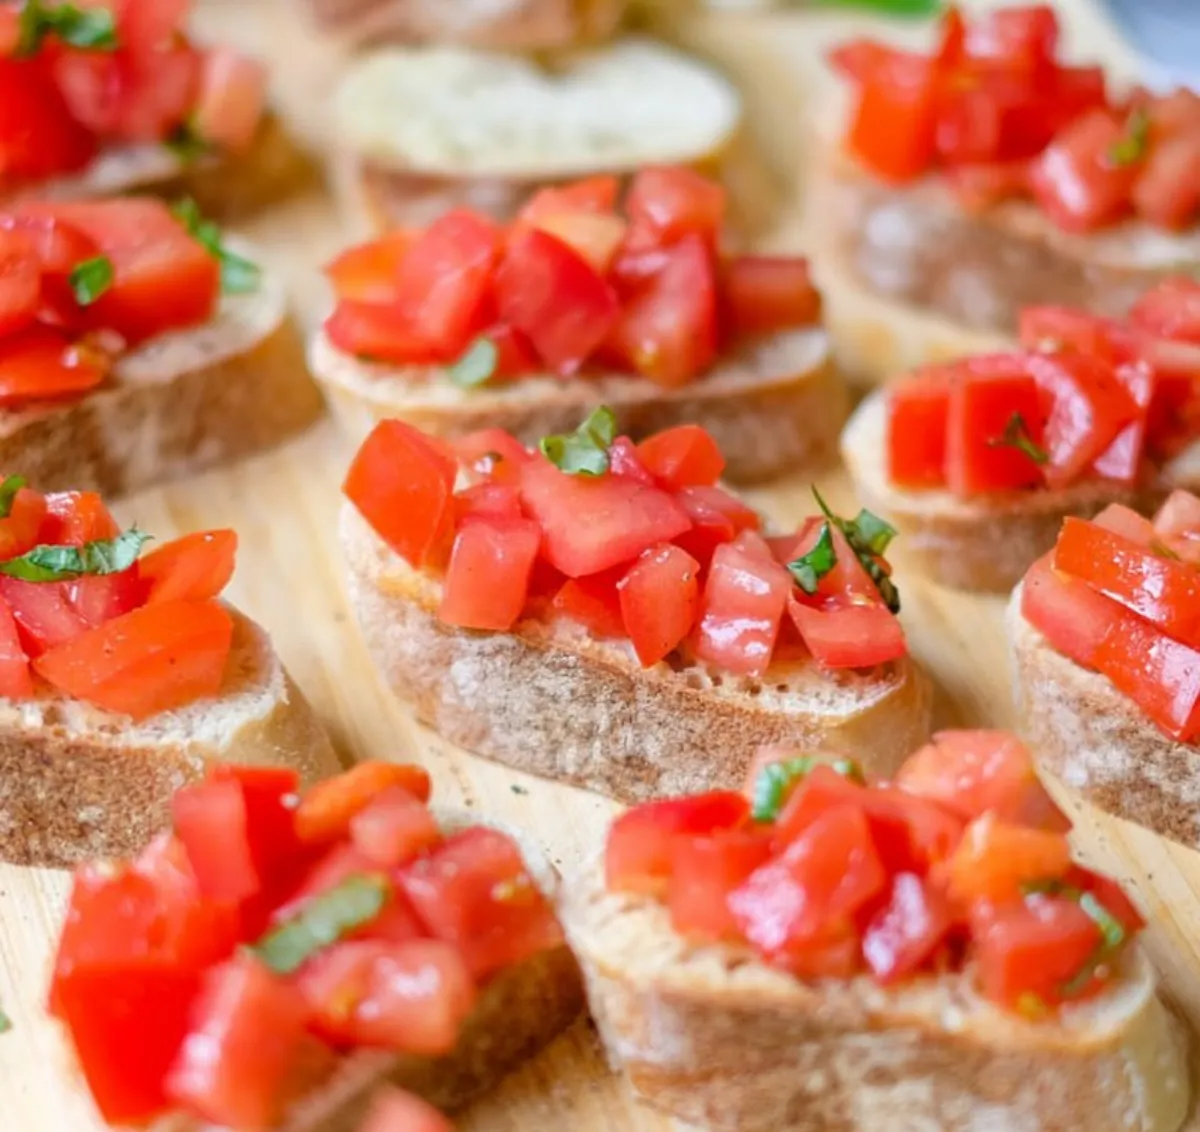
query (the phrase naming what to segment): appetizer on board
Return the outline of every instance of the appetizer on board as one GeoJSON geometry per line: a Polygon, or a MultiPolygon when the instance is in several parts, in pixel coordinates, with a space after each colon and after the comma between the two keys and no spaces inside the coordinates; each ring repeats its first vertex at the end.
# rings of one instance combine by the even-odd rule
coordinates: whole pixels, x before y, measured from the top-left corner
{"type": "Polygon", "coordinates": [[[335,96],[334,110],[339,147],[336,184],[349,220],[367,232],[383,233],[394,227],[428,224],[449,209],[461,205],[507,221],[534,192],[551,184],[602,174],[628,177],[647,164],[678,164],[728,172],[731,183],[742,188],[735,211],[739,223],[760,190],[755,165],[737,142],[742,119],[741,97],[734,86],[710,67],[653,40],[628,38],[598,50],[579,52],[552,73],[528,58],[448,47],[382,49],[350,63],[335,96]]]}
{"type": "Polygon", "coordinates": [[[1136,943],[1143,919],[1118,884],[1073,862],[1063,817],[1037,780],[1028,750],[1002,731],[941,732],[907,760],[890,783],[867,778],[852,757],[767,751],[742,793],[718,792],[647,803],[615,819],[601,861],[563,887],[559,913],[585,974],[591,1007],[610,1058],[644,1101],[694,1126],[732,1132],[862,1132],[893,1127],[968,1132],[987,1124],[1040,1132],[1176,1132],[1188,1113],[1190,1088],[1185,1031],[1157,997],[1155,975],[1136,943]]]}
{"type": "Polygon", "coordinates": [[[1200,284],[1188,277],[1170,277],[1139,298],[1127,320],[1109,319],[1066,307],[1028,307],[1020,313],[1020,348],[921,367],[869,395],[857,409],[842,438],[842,454],[863,502],[899,526],[915,562],[936,581],[966,590],[1008,592],[1036,559],[1052,548],[1065,515],[1092,516],[1114,501],[1147,510],[1159,505],[1172,487],[1200,484],[1200,398],[1200,284]]]}
{"type": "Polygon", "coordinates": [[[401,418],[430,433],[454,437],[494,425],[532,446],[541,436],[571,430],[588,410],[605,403],[615,412],[619,430],[639,438],[668,426],[697,423],[710,431],[725,455],[725,474],[733,483],[766,480],[785,472],[817,471],[832,461],[849,402],[820,324],[821,301],[802,257],[723,254],[719,249],[727,196],[718,183],[679,166],[640,170],[621,204],[617,177],[600,176],[537,192],[505,228],[469,209],[454,209],[421,231],[400,230],[344,252],[326,268],[338,300],[310,350],[311,367],[347,430],[359,440],[381,419],[401,418]]]}
{"type": "Polygon", "coordinates": [[[1020,310],[1031,305],[1062,304],[1117,318],[1160,279],[1200,261],[1200,97],[1186,88],[1155,96],[1143,90],[1117,91],[1100,66],[1067,62],[1059,51],[1059,20],[1050,5],[1009,6],[968,18],[949,7],[931,51],[913,54],[870,39],[846,43],[833,53],[831,62],[852,88],[854,103],[841,145],[830,146],[813,180],[810,220],[819,280],[829,295],[834,332],[852,367],[875,379],[914,364],[958,355],[1017,331],[1020,310]]]}
{"type": "Polygon", "coordinates": [[[88,488],[115,495],[151,486],[273,446],[312,423],[322,411],[321,395],[306,372],[302,342],[289,317],[282,281],[256,263],[254,251],[230,240],[187,199],[170,208],[155,198],[132,197],[80,202],[32,202],[0,209],[0,466],[20,468],[39,489],[88,488]]]}
{"type": "MultiPolygon", "coordinates": [[[[128,861],[87,863],[77,869],[52,971],[48,1009],[61,1022],[97,1108],[106,1121],[196,1131],[217,1127],[234,1132],[356,1132],[380,1086],[398,1085],[445,1109],[459,1108],[532,1055],[577,1016],[584,1004],[580,976],[551,907],[558,877],[540,854],[499,829],[429,810],[430,779],[420,767],[370,761],[315,786],[297,800],[298,777],[288,770],[219,765],[172,801],[173,832],[160,834],[128,861]]],[[[393,1126],[376,1114],[370,1132],[393,1132],[393,1126]]],[[[427,1120],[412,1132],[444,1128],[427,1120]]]]}
{"type": "Polygon", "coordinates": [[[786,537],[768,538],[759,515],[718,486],[723,459],[711,436],[698,426],[679,426],[637,444],[617,434],[611,413],[601,408],[571,434],[546,437],[534,452],[496,428],[450,444],[395,420],[379,424],[358,452],[346,478],[340,537],[349,568],[349,594],[368,647],[390,687],[444,738],[495,761],[631,801],[740,782],[757,745],[770,742],[847,742],[874,768],[887,772],[927,733],[931,698],[927,679],[910,656],[898,618],[899,594],[884,555],[893,532],[868,511],[846,520],[825,509],[786,537]]]}
{"type": "Polygon", "coordinates": [[[20,864],[65,866],[90,857],[130,854],[170,822],[172,792],[219,760],[234,760],[312,781],[338,770],[337,758],[311,709],[282,666],[264,629],[219,599],[234,570],[238,537],[229,529],[193,533],[156,546],[135,526],[122,531],[98,495],[84,490],[41,494],[12,474],[0,481],[0,815],[0,859],[20,864]]]}
{"type": "Polygon", "coordinates": [[[1052,552],[1037,561],[1013,595],[1006,615],[1016,698],[1027,735],[1047,769],[1094,805],[1190,846],[1200,846],[1200,631],[1200,498],[1177,489],[1151,520],[1119,505],[1109,506],[1091,521],[1067,517],[1052,552]]]}

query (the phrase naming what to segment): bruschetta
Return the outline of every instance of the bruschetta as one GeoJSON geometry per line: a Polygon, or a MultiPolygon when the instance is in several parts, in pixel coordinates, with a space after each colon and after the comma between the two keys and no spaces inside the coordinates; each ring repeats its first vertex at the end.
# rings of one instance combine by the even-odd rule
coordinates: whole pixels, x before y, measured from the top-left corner
{"type": "Polygon", "coordinates": [[[1190,278],[1170,277],[1139,299],[1128,320],[1114,320],[1063,307],[1025,308],[1020,318],[1021,351],[999,351],[919,368],[869,395],[858,407],[842,439],[842,453],[863,503],[895,523],[906,535],[904,546],[936,581],[962,589],[1008,593],[1035,560],[1052,548],[1065,515],[1092,516],[1112,502],[1153,510],[1172,487],[1200,482],[1193,446],[1200,436],[1194,375],[1200,371],[1200,285],[1190,278]]]}
{"type": "Polygon", "coordinates": [[[581,977],[552,909],[558,878],[543,856],[504,831],[427,808],[431,781],[420,767],[368,761],[297,796],[299,781],[291,771],[224,765],[179,791],[172,802],[173,831],[159,835],[128,861],[82,864],[77,870],[53,968],[48,1008],[61,1023],[100,1114],[107,1122],[192,1132],[217,1127],[234,1132],[356,1132],[379,1087],[403,1086],[443,1109],[460,1107],[538,1050],[583,1010],[581,977]]]}
{"type": "Polygon", "coordinates": [[[171,792],[218,760],[292,769],[307,783],[339,769],[327,737],[258,625],[219,599],[234,570],[237,537],[230,529],[195,533],[150,549],[148,535],[134,527],[122,531],[96,493],[71,491],[42,494],[10,474],[0,486],[0,859],[26,865],[65,866],[92,856],[130,854],[169,822],[171,792]]]}
{"type": "Polygon", "coordinates": [[[448,43],[489,50],[526,52],[559,51],[602,41],[614,33],[628,6],[627,0],[508,0],[482,5],[466,0],[306,0],[316,24],[351,42],[448,43]]]}
{"type": "Polygon", "coordinates": [[[110,496],[147,487],[275,445],[313,422],[323,409],[320,393],[306,373],[302,341],[290,321],[282,282],[254,262],[254,251],[231,242],[187,200],[171,209],[155,198],[60,203],[32,202],[0,210],[0,467],[19,468],[39,489],[94,489],[110,496]]]}
{"type": "Polygon", "coordinates": [[[759,515],[716,485],[723,460],[710,435],[693,425],[657,433],[638,446],[616,432],[611,414],[601,408],[571,434],[547,437],[531,452],[497,429],[449,445],[396,420],[380,423],[360,449],[345,479],[341,539],[349,569],[349,594],[367,645],[389,686],[444,738],[501,763],[630,801],[739,782],[759,743],[836,741],[856,746],[872,766],[888,771],[927,731],[930,709],[929,682],[910,656],[898,619],[899,595],[883,557],[892,531],[867,512],[847,521],[826,511],[784,538],[765,538],[759,515]]]}
{"type": "Polygon", "coordinates": [[[711,431],[726,458],[725,476],[738,484],[820,469],[832,462],[849,403],[819,323],[821,302],[802,257],[723,256],[717,251],[727,195],[718,184],[682,167],[653,167],[638,173],[620,210],[616,177],[596,177],[536,193],[506,230],[477,212],[454,209],[419,233],[401,230],[343,253],[328,268],[338,301],[310,350],[310,365],[337,415],[357,441],[382,419],[400,418],[434,434],[455,437],[492,425],[510,431],[526,444],[573,428],[588,410],[605,403],[615,412],[619,429],[636,437],[676,424],[697,423],[711,431]]]}
{"type": "Polygon", "coordinates": [[[851,42],[834,51],[832,62],[854,91],[854,105],[842,144],[829,145],[814,166],[810,198],[812,254],[830,301],[831,324],[849,368],[876,379],[916,364],[962,353],[1016,332],[1019,312],[1028,305],[1063,304],[1118,318],[1160,278],[1200,261],[1200,97],[1187,89],[1156,97],[1141,91],[1117,94],[1099,66],[1069,64],[1060,56],[1058,19],[1049,4],[1001,8],[967,21],[956,7],[947,9],[936,45],[924,54],[894,49],[876,41],[851,42]]]}
{"type": "MultiPolygon", "coordinates": [[[[735,155],[742,114],[740,94],[725,78],[701,63],[656,42],[634,38],[570,56],[552,73],[527,58],[448,47],[379,49],[350,65],[337,92],[334,107],[338,144],[335,184],[348,221],[364,234],[383,233],[395,227],[427,224],[449,209],[461,205],[507,221],[538,188],[591,175],[629,176],[648,163],[719,167],[727,154],[735,155]]],[[[752,170],[749,161],[737,165],[737,175],[745,179],[752,170]]]]}
{"type": "Polygon", "coordinates": [[[1095,805],[1188,845],[1200,846],[1200,638],[1200,552],[1200,500],[1185,491],[1174,492],[1151,521],[1118,504],[1106,508],[1092,521],[1067,518],[1052,552],[1034,564],[1010,601],[1006,625],[1014,668],[1014,690],[1028,736],[1048,770],[1095,805]]]}
{"type": "Polygon", "coordinates": [[[772,751],[748,793],[716,792],[646,804],[622,814],[609,831],[602,861],[564,885],[560,913],[586,978],[589,1001],[610,1059],[645,1102],[692,1125],[726,1132],[859,1132],[887,1128],[968,1132],[984,1126],[1039,1132],[1176,1132],[1189,1112],[1189,1055],[1184,1031],[1156,995],[1156,976],[1136,944],[1143,917],[1117,884],[1072,862],[1063,818],[1038,783],[1028,751],[1004,732],[944,732],[908,759],[891,784],[867,781],[852,758],[772,751]]]}
{"type": "Polygon", "coordinates": [[[189,37],[186,26],[190,0],[166,4],[156,0],[97,0],[84,6],[38,0],[0,3],[0,206],[24,199],[80,199],[144,189],[192,196],[225,218],[271,201],[289,192],[304,164],[275,119],[265,112],[266,74],[261,64],[226,47],[202,47],[189,37]]]}

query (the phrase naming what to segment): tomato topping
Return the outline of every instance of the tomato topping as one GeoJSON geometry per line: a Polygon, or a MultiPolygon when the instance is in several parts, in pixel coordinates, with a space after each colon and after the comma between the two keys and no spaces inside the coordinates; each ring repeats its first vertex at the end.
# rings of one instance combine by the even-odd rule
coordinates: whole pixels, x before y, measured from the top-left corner
{"type": "Polygon", "coordinates": [[[53,523],[48,520],[48,504],[50,499],[31,489],[22,487],[13,496],[8,515],[0,520],[0,560],[6,560],[26,553],[41,541],[53,543],[58,541],[54,536],[53,523]]]}
{"type": "Polygon", "coordinates": [[[480,516],[462,526],[456,535],[445,579],[438,615],[445,623],[473,629],[508,630],[518,620],[526,603],[533,566],[539,549],[541,534],[538,524],[526,519],[501,516],[480,516]]]}
{"type": "Polygon", "coordinates": [[[847,148],[876,174],[887,181],[901,183],[923,173],[934,156],[937,123],[935,115],[936,70],[928,60],[901,51],[884,49],[859,87],[857,106],[846,139],[847,148]]]}
{"type": "Polygon", "coordinates": [[[953,386],[949,401],[947,435],[947,480],[952,491],[965,495],[1023,488],[1037,485],[1043,479],[1040,463],[1044,461],[1041,413],[1037,384],[1024,368],[1006,359],[996,366],[989,360],[953,386]]]}
{"type": "Polygon", "coordinates": [[[648,668],[666,657],[688,636],[695,620],[699,599],[699,563],[684,551],[668,543],[646,550],[617,586],[623,625],[642,665],[648,668]]]}
{"type": "Polygon", "coordinates": [[[738,335],[770,334],[819,322],[822,307],[820,294],[813,284],[807,260],[793,257],[749,256],[735,256],[725,265],[721,280],[721,314],[731,333],[738,335]]]}
{"type": "MultiPolygon", "coordinates": [[[[120,528],[99,495],[93,492],[55,492],[45,495],[42,510],[46,517],[38,535],[38,541],[54,545],[82,546],[88,542],[115,538],[120,533],[120,528]]],[[[26,492],[22,491],[14,505],[13,514],[26,492]]],[[[146,560],[142,558],[139,562],[139,570],[146,560]]]]}
{"type": "Polygon", "coordinates": [[[22,240],[0,238],[0,335],[7,335],[23,329],[35,320],[41,299],[41,273],[39,265],[22,240]]]}
{"type": "Polygon", "coordinates": [[[863,934],[862,951],[865,962],[880,983],[885,986],[897,982],[921,968],[932,956],[955,923],[951,905],[939,887],[915,873],[899,872],[894,876],[887,902],[871,919],[863,934]]]}
{"type": "Polygon", "coordinates": [[[13,614],[24,649],[31,658],[39,656],[47,650],[67,644],[89,628],[87,620],[69,601],[66,587],[62,584],[32,583],[6,576],[0,576],[0,595],[13,614]]]}
{"type": "Polygon", "coordinates": [[[1136,326],[1158,337],[1170,340],[1200,344],[1200,283],[1183,276],[1174,276],[1159,283],[1140,298],[1130,312],[1130,321],[1136,326]]]}
{"type": "Polygon", "coordinates": [[[0,177],[5,183],[40,180],[60,173],[79,171],[92,159],[97,147],[96,139],[83,124],[74,119],[52,74],[33,59],[0,58],[0,177]]]}
{"type": "Polygon", "coordinates": [[[1005,823],[990,810],[968,826],[958,847],[948,863],[948,885],[950,895],[965,906],[976,900],[997,903],[1022,896],[1023,886],[1033,883],[1060,880],[1070,866],[1070,847],[1063,833],[1048,832],[1005,823]]]}
{"type": "Polygon", "coordinates": [[[206,52],[201,65],[198,97],[192,112],[191,123],[197,135],[207,143],[237,153],[246,151],[254,140],[264,108],[266,89],[266,73],[262,64],[247,58],[228,48],[216,47],[206,52]]]}
{"type": "Polygon", "coordinates": [[[417,766],[369,760],[358,764],[344,774],[311,787],[296,810],[295,827],[301,841],[318,844],[331,842],[347,835],[355,816],[369,804],[373,797],[393,787],[402,788],[420,801],[427,802],[432,791],[429,774],[417,766]]]}
{"type": "Polygon", "coordinates": [[[104,379],[108,366],[104,360],[89,352],[72,345],[67,337],[54,328],[40,324],[36,324],[0,339],[0,405],[11,408],[35,401],[77,396],[98,386],[104,379]]]}
{"type": "Polygon", "coordinates": [[[610,213],[616,208],[619,189],[618,179],[611,175],[598,175],[562,186],[553,186],[540,189],[527,201],[518,214],[518,222],[534,226],[547,217],[578,212],[597,214],[610,213]]]}
{"type": "Polygon", "coordinates": [[[627,568],[623,565],[586,577],[567,579],[550,600],[553,612],[578,622],[597,638],[622,638],[626,633],[617,586],[627,568]]]}
{"type": "Polygon", "coordinates": [[[767,861],[771,850],[770,836],[765,830],[751,828],[722,830],[703,837],[690,837],[681,833],[672,841],[667,902],[674,929],[682,935],[703,940],[737,941],[741,933],[728,904],[729,895],[742,885],[752,873],[767,861]]]}
{"type": "Polygon", "coordinates": [[[33,697],[34,691],[28,656],[22,646],[16,621],[8,605],[0,600],[0,697],[8,699],[23,699],[33,697]]]}
{"type": "Polygon", "coordinates": [[[638,456],[647,469],[663,487],[673,491],[690,486],[710,486],[716,483],[725,467],[725,460],[710,433],[699,425],[680,425],[655,434],[638,444],[638,456]]]}
{"type": "Polygon", "coordinates": [[[138,575],[148,585],[147,599],[150,603],[179,600],[199,601],[218,596],[232,578],[238,542],[236,532],[227,529],[193,533],[171,541],[152,551],[138,561],[138,575]]]}
{"type": "Polygon", "coordinates": [[[393,304],[396,299],[396,278],[401,263],[413,245],[416,234],[406,229],[395,229],[375,241],[346,249],[325,266],[324,270],[339,299],[379,306],[393,304]]]}
{"type": "Polygon", "coordinates": [[[727,196],[721,186],[697,173],[682,167],[647,167],[637,173],[629,190],[626,208],[633,225],[649,231],[664,242],[674,242],[692,235],[715,241],[723,221],[727,196]]]}
{"type": "Polygon", "coordinates": [[[361,853],[379,866],[390,869],[406,863],[422,852],[435,846],[441,839],[440,831],[428,808],[412,793],[400,786],[393,786],[380,793],[350,820],[351,841],[361,853]]]}

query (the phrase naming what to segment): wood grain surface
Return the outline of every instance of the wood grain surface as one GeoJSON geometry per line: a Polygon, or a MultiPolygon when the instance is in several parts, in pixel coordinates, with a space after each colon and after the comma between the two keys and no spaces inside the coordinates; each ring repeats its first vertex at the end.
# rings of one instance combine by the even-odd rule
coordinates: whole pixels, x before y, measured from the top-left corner
{"type": "MultiPolygon", "coordinates": [[[[282,452],[123,502],[117,514],[164,538],[195,528],[235,526],[242,542],[231,598],[270,630],[282,655],[345,754],[419,761],[433,773],[440,797],[527,827],[566,869],[595,847],[611,807],[604,800],[509,772],[459,752],[412,723],[376,679],[344,601],[340,558],[333,535],[340,479],[351,453],[327,421],[282,452]]],[[[779,219],[772,246],[794,248],[805,135],[817,116],[830,113],[821,52],[832,42],[874,27],[863,16],[795,11],[783,13],[682,14],[663,32],[726,69],[745,89],[751,133],[791,202],[779,219]]],[[[49,960],[68,885],[65,875],[0,866],[0,999],[15,1028],[0,1039],[0,1132],[98,1132],[102,1125],[72,1069],[61,1038],[42,1010],[49,960]]],[[[936,588],[906,573],[900,538],[895,562],[904,598],[903,619],[915,651],[939,684],[938,724],[1013,724],[999,600],[973,599],[936,588]]],[[[459,1127],[474,1132],[657,1132],[673,1125],[633,1104],[618,1079],[609,1075],[589,1027],[581,1023],[485,1101],[461,1117],[459,1127]]],[[[1200,1023],[1200,858],[1132,826],[1081,812],[1074,841],[1081,854],[1132,883],[1151,917],[1146,941],[1170,994],[1193,1020],[1200,1023]]],[[[320,151],[329,136],[329,96],[340,65],[339,53],[307,32],[296,4],[281,0],[207,0],[198,14],[204,34],[223,37],[275,63],[274,94],[296,136],[320,151]]],[[[292,286],[298,316],[311,326],[327,298],[316,267],[339,247],[341,228],[330,201],[313,195],[266,216],[248,228],[292,286]]],[[[1113,31],[1085,0],[1061,0],[1072,49],[1127,71],[1131,64],[1113,31]]],[[[753,497],[778,521],[801,518],[812,508],[807,482],[784,482],[753,497]]],[[[840,505],[852,504],[845,478],[833,475],[823,486],[840,505]]],[[[895,25],[899,38],[919,38],[928,27],[895,25]]]]}

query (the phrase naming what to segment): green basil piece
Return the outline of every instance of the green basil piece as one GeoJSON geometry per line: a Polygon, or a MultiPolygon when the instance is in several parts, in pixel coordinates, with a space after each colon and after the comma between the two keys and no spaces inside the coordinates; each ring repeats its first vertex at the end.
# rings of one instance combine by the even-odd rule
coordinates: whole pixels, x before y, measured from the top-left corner
{"type": "Polygon", "coordinates": [[[539,443],[540,451],[557,467],[567,475],[602,476],[609,468],[608,450],[616,438],[616,423],[614,413],[606,406],[600,406],[571,434],[545,436],[539,443]]]}
{"type": "Polygon", "coordinates": [[[865,784],[865,778],[859,765],[853,759],[822,756],[801,756],[796,758],[769,764],[761,769],[753,784],[751,802],[751,816],[753,821],[764,823],[774,821],[786,802],[794,786],[819,766],[827,766],[843,777],[859,784],[865,784]]]}
{"type": "Polygon", "coordinates": [[[888,608],[893,613],[899,613],[901,608],[899,591],[877,557],[881,552],[873,548],[879,545],[888,546],[896,534],[895,529],[869,511],[861,510],[855,520],[846,520],[834,514],[814,485],[811,490],[820,509],[828,521],[839,529],[888,608]]]}
{"type": "Polygon", "coordinates": [[[15,498],[19,490],[27,485],[26,478],[20,475],[11,475],[4,478],[0,485],[0,518],[6,518],[10,516],[15,498]]]}
{"type": "Polygon", "coordinates": [[[7,1033],[13,1029],[13,1025],[11,1020],[4,1011],[0,1008],[0,1034],[7,1033]]]}
{"type": "Polygon", "coordinates": [[[837,562],[830,524],[826,521],[822,526],[817,541],[809,551],[787,564],[787,568],[801,589],[808,594],[816,593],[820,579],[833,570],[837,562]]]}
{"type": "Polygon", "coordinates": [[[1103,939],[1077,972],[1059,987],[1062,998],[1069,999],[1077,997],[1086,990],[1094,977],[1098,967],[1113,956],[1126,942],[1128,937],[1124,927],[1093,893],[1056,880],[1028,882],[1022,885],[1023,895],[1045,895],[1072,901],[1078,905],[1097,926],[1103,939]]]}
{"type": "Polygon", "coordinates": [[[1027,423],[1020,412],[1014,412],[1009,419],[1001,436],[987,441],[988,448],[1009,447],[1019,450],[1029,457],[1035,464],[1044,465],[1049,461],[1049,454],[1032,440],[1027,423]]]}
{"type": "Polygon", "coordinates": [[[193,162],[208,154],[212,148],[199,132],[191,120],[185,120],[178,125],[161,144],[185,164],[193,162]]]}
{"type": "Polygon", "coordinates": [[[1147,150],[1150,136],[1150,119],[1144,107],[1135,107],[1129,114],[1126,120],[1123,134],[1109,148],[1106,155],[1107,162],[1112,166],[1124,167],[1134,164],[1143,158],[1147,150]]]}
{"type": "Polygon", "coordinates": [[[864,545],[875,555],[883,555],[898,533],[895,527],[869,511],[862,509],[852,523],[864,545]]]}
{"type": "Polygon", "coordinates": [[[0,563],[0,574],[31,582],[54,582],[73,579],[86,575],[108,575],[122,572],[132,566],[150,537],[134,527],[109,540],[96,540],[79,547],[40,545],[20,556],[0,563]]]}
{"type": "Polygon", "coordinates": [[[183,225],[189,234],[209,252],[219,263],[221,272],[221,290],[227,294],[245,294],[257,290],[261,281],[261,270],[258,265],[228,250],[223,244],[220,229],[214,222],[204,219],[192,198],[184,198],[172,206],[172,213],[183,225]]]}
{"type": "Polygon", "coordinates": [[[879,13],[883,15],[901,18],[921,18],[936,15],[942,10],[943,5],[942,0],[816,0],[822,6],[848,8],[879,13]]]}
{"type": "Polygon", "coordinates": [[[459,358],[447,368],[447,374],[452,383],[463,388],[473,388],[484,384],[495,375],[499,357],[499,351],[494,341],[485,335],[475,340],[459,358]]]}
{"type": "Polygon", "coordinates": [[[54,35],[70,46],[85,50],[112,51],[118,47],[115,19],[112,11],[102,7],[81,8],[69,3],[45,6],[40,0],[27,0],[19,15],[19,36],[17,55],[23,57],[35,55],[41,48],[47,36],[54,35]]]}
{"type": "Polygon", "coordinates": [[[308,901],[292,918],[275,928],[250,948],[272,971],[285,976],[295,972],[314,954],[375,919],[383,909],[391,896],[391,887],[386,877],[374,874],[355,874],[308,901]]]}
{"type": "Polygon", "coordinates": [[[70,271],[69,282],[76,300],[80,306],[88,306],[95,302],[112,287],[114,279],[114,270],[112,262],[107,256],[100,255],[79,263],[70,271]]]}

